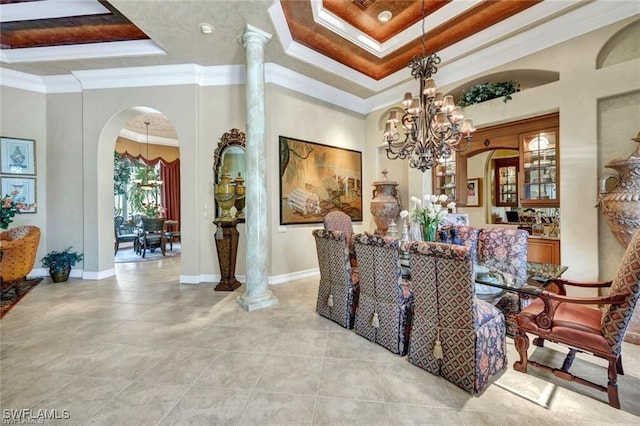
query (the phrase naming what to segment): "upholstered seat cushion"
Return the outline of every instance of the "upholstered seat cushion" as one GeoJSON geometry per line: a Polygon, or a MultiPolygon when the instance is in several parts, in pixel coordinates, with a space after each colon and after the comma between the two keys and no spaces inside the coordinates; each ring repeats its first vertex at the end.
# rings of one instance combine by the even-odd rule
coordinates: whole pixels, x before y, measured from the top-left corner
{"type": "Polygon", "coordinates": [[[474,301],[475,319],[475,327],[481,327],[486,323],[490,321],[497,316],[501,316],[502,314],[500,310],[490,303],[476,298],[474,301]]]}
{"type": "MultiPolygon", "coordinates": [[[[610,353],[611,349],[602,334],[600,326],[602,314],[599,310],[583,305],[554,302],[555,308],[552,333],[546,337],[550,340],[557,340],[564,344],[575,345],[600,353],[610,353]]],[[[536,316],[544,310],[544,305],[542,299],[536,299],[517,316],[518,325],[524,332],[531,332],[537,335],[544,335],[544,331],[539,329],[536,323],[536,316]]]]}

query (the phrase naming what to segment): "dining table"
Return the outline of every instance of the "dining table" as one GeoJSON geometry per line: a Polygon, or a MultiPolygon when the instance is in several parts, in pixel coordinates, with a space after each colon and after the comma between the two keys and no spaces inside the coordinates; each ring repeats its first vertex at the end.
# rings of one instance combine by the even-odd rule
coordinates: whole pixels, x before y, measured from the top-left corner
{"type": "MultiPolygon", "coordinates": [[[[527,276],[526,280],[517,278],[510,274],[493,267],[478,263],[473,265],[476,296],[481,299],[492,302],[496,302],[505,292],[513,292],[525,297],[537,297],[543,290],[548,290],[554,279],[559,278],[568,268],[567,266],[537,262],[527,262],[526,268],[527,272],[527,276]]],[[[400,255],[400,262],[403,278],[408,279],[411,277],[409,256],[406,252],[400,255]]]]}

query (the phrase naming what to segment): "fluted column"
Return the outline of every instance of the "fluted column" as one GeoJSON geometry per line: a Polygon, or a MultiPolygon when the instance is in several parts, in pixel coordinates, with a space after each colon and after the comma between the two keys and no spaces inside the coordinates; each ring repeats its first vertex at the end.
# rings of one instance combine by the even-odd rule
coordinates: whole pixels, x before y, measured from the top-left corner
{"type": "Polygon", "coordinates": [[[244,294],[237,298],[237,302],[248,312],[277,304],[278,300],[268,288],[267,260],[268,246],[267,213],[268,209],[267,198],[266,171],[267,167],[265,98],[264,85],[264,47],[272,36],[248,24],[240,39],[246,49],[246,81],[245,86],[247,131],[246,136],[246,164],[245,225],[247,242],[246,259],[246,289],[244,294]]]}

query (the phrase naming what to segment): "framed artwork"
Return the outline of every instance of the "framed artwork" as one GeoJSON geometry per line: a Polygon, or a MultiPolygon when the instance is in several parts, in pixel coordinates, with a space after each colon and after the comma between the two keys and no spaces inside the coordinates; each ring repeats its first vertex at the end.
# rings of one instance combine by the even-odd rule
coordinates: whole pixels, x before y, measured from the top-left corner
{"type": "Polygon", "coordinates": [[[469,226],[469,218],[468,214],[461,214],[455,213],[457,214],[447,214],[445,217],[445,224],[447,225],[458,226],[469,226]]]}
{"type": "Polygon", "coordinates": [[[279,136],[280,178],[280,225],[293,224],[322,223],[324,215],[333,210],[339,210],[349,215],[353,221],[362,221],[362,152],[334,147],[287,137],[279,136]]]}
{"type": "Polygon", "coordinates": [[[21,139],[6,137],[0,137],[0,173],[5,174],[36,175],[35,160],[35,140],[21,139]]]}
{"type": "Polygon", "coordinates": [[[37,209],[36,200],[36,179],[32,178],[12,177],[4,176],[0,178],[0,183],[2,190],[1,194],[2,198],[6,195],[12,196],[13,200],[17,202],[21,202],[26,205],[31,206],[31,208],[25,210],[21,210],[21,213],[36,213],[37,209]]]}
{"type": "Polygon", "coordinates": [[[480,178],[467,179],[467,207],[476,207],[481,206],[481,187],[482,179],[480,178]]]}

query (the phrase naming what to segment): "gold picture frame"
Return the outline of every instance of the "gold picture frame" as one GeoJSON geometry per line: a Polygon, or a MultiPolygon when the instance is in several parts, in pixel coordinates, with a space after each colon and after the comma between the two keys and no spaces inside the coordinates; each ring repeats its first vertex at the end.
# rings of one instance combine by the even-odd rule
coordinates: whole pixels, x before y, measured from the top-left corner
{"type": "Polygon", "coordinates": [[[467,207],[478,207],[482,206],[482,178],[473,178],[471,179],[467,179],[467,207]]]}

